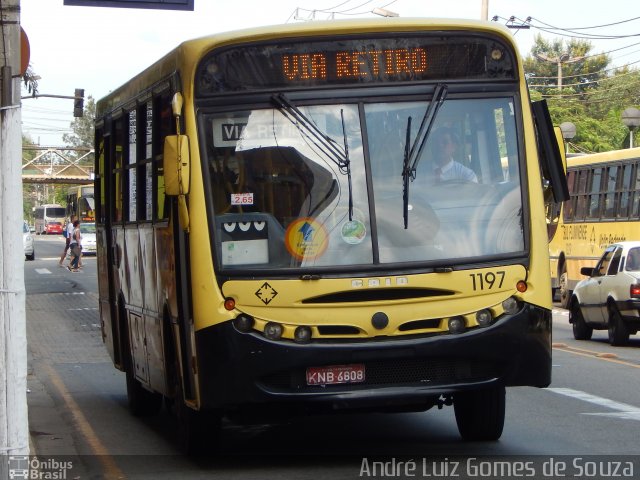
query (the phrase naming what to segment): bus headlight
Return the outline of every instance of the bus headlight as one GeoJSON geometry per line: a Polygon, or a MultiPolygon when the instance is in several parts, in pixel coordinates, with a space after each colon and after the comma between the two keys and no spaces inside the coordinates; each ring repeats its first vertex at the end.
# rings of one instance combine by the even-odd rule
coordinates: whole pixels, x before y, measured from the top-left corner
{"type": "Polygon", "coordinates": [[[252,330],[254,325],[254,320],[251,316],[244,314],[240,314],[234,319],[233,323],[236,329],[241,332],[246,333],[252,330]]]}
{"type": "Polygon", "coordinates": [[[510,297],[508,298],[502,302],[502,306],[506,314],[514,314],[518,312],[520,308],[520,306],[518,300],[514,297],[510,297]]]}
{"type": "Polygon", "coordinates": [[[486,309],[485,309],[478,311],[476,314],[476,320],[478,324],[482,327],[485,327],[490,325],[492,320],[492,316],[490,311],[486,309]]]}
{"type": "Polygon", "coordinates": [[[294,336],[294,341],[298,343],[307,343],[311,340],[312,334],[311,328],[307,326],[300,326],[295,329],[294,336]]]}
{"type": "Polygon", "coordinates": [[[449,318],[448,322],[448,326],[450,333],[456,334],[463,333],[466,328],[465,319],[460,316],[449,318]]]}
{"type": "Polygon", "coordinates": [[[274,322],[268,322],[264,329],[264,336],[271,340],[278,340],[282,337],[283,329],[282,325],[274,322]]]}

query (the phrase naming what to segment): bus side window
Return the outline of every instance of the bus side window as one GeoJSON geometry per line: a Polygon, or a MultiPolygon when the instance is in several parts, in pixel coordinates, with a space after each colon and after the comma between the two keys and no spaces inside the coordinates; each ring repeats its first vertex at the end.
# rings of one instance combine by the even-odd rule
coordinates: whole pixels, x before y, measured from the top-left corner
{"type": "Polygon", "coordinates": [[[169,198],[165,194],[163,163],[163,159],[162,155],[164,142],[164,138],[168,135],[173,134],[174,124],[171,106],[171,97],[169,92],[165,91],[153,100],[153,120],[152,143],[152,150],[154,162],[155,193],[155,220],[162,220],[168,219],[169,213],[169,198]]]}

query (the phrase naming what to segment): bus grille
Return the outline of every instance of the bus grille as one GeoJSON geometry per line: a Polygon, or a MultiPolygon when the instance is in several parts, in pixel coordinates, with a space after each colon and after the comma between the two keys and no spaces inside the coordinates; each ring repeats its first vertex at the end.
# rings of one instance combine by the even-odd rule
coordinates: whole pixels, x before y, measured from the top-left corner
{"type": "Polygon", "coordinates": [[[487,380],[501,376],[499,367],[491,362],[459,360],[434,360],[417,358],[407,359],[364,362],[366,371],[365,381],[360,383],[320,386],[316,385],[308,386],[306,382],[306,370],[302,369],[265,376],[261,380],[265,387],[278,390],[291,390],[302,393],[331,389],[342,390],[354,390],[376,386],[410,385],[421,386],[434,386],[487,380]]]}

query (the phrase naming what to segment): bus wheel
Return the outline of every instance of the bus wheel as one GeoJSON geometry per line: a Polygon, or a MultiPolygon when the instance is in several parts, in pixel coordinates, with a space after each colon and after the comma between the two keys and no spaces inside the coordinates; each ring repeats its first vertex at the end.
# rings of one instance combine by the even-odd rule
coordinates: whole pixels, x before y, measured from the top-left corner
{"type": "Polygon", "coordinates": [[[609,306],[608,335],[610,345],[615,346],[621,346],[628,343],[630,333],[618,309],[614,306],[609,306]]]}
{"type": "Polygon", "coordinates": [[[559,297],[561,307],[566,309],[569,307],[569,303],[571,298],[571,292],[568,287],[568,276],[565,265],[562,268],[562,272],[559,278],[559,297]]]}
{"type": "Polygon", "coordinates": [[[580,307],[578,301],[574,300],[571,304],[569,311],[569,320],[572,325],[573,335],[575,340],[590,340],[592,336],[593,332],[593,328],[589,327],[586,323],[580,307]]]}
{"type": "Polygon", "coordinates": [[[201,456],[214,454],[220,442],[219,441],[221,429],[221,415],[216,412],[204,411],[197,411],[190,408],[185,402],[183,398],[182,390],[180,387],[178,393],[173,403],[174,409],[178,422],[180,448],[185,455],[192,456],[201,456]]]}
{"type": "Polygon", "coordinates": [[[454,395],[454,407],[457,426],[462,438],[467,441],[494,441],[499,439],[502,434],[505,415],[505,386],[499,386],[486,389],[458,393],[454,395]]]}
{"type": "Polygon", "coordinates": [[[124,361],[125,365],[126,385],[129,410],[135,416],[150,416],[155,415],[161,410],[163,397],[160,393],[152,392],[144,388],[140,382],[135,378],[133,362],[128,334],[125,335],[124,361]]]}

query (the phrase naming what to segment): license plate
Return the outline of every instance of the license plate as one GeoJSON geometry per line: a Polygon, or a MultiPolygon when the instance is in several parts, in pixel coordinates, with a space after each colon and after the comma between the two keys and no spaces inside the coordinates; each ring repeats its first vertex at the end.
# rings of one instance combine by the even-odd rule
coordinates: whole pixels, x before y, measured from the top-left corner
{"type": "Polygon", "coordinates": [[[306,372],[307,385],[329,385],[340,384],[361,383],[365,381],[365,364],[351,364],[349,365],[337,365],[322,367],[309,367],[306,372]]]}

